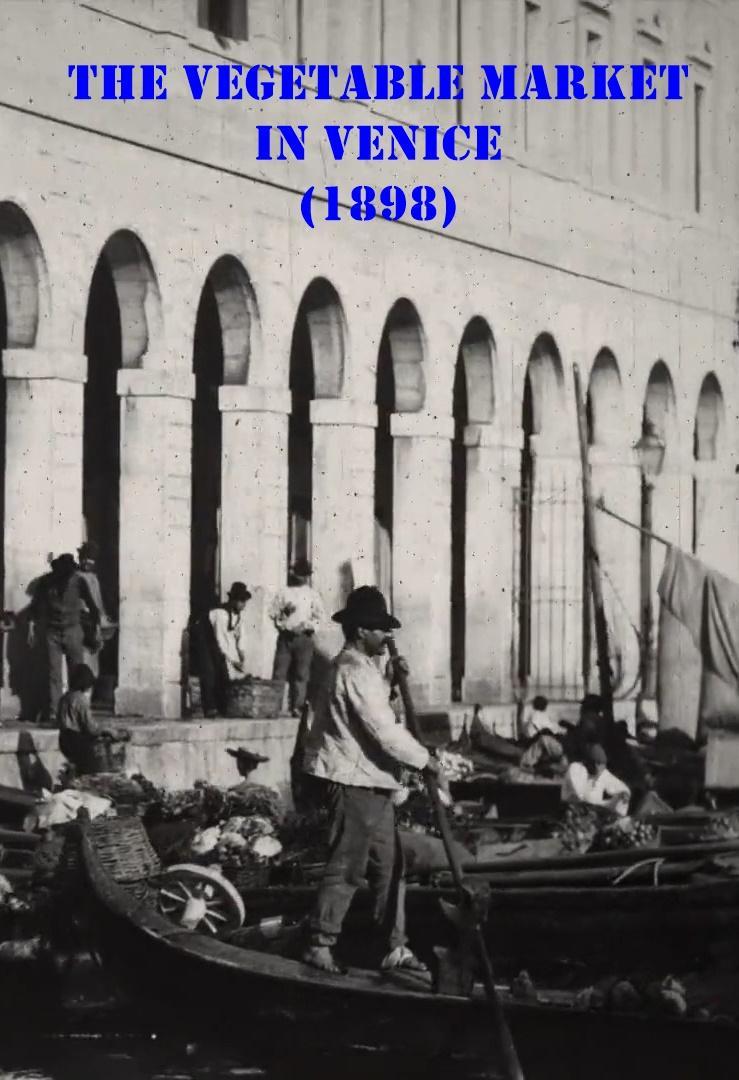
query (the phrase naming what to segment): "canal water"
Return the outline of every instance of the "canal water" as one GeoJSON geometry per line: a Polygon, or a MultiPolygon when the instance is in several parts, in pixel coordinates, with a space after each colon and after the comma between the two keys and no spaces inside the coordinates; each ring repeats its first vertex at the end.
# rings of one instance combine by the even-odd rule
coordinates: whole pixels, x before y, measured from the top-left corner
{"type": "Polygon", "coordinates": [[[392,1059],[382,1052],[358,1051],[339,1055],[329,1053],[298,1057],[285,1048],[267,1057],[256,1057],[243,1047],[238,1049],[212,1043],[190,1043],[153,1034],[76,1032],[35,1036],[29,1032],[27,1036],[8,1039],[4,1032],[0,1049],[0,1080],[250,1080],[390,1080],[486,1080],[494,1074],[483,1069],[448,1060],[434,1064],[392,1059]]]}

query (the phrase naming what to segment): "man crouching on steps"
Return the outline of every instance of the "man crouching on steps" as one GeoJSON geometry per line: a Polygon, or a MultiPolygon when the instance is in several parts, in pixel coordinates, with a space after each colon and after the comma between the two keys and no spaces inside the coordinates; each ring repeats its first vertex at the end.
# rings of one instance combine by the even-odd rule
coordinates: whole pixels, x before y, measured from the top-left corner
{"type": "Polygon", "coordinates": [[[381,591],[366,585],[350,593],[345,608],[332,617],[343,626],[345,645],[333,661],[324,687],[318,697],[313,725],[306,746],[304,770],[326,783],[330,814],[330,852],[310,924],[311,940],[303,955],[304,963],[333,974],[345,974],[332,953],[356,889],[367,880],[373,895],[375,924],[389,939],[389,951],[380,965],[382,970],[427,971],[406,945],[403,855],[395,824],[394,793],[401,788],[399,779],[401,768],[427,769],[438,775],[438,763],[397,719],[390,704],[390,686],[375,661],[384,651],[388,637],[401,624],[389,613],[381,591]]]}

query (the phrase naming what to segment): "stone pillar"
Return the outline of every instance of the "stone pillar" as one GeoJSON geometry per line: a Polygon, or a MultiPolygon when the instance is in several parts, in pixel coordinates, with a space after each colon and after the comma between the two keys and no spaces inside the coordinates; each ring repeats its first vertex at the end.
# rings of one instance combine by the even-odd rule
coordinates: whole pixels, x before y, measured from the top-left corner
{"type": "Polygon", "coordinates": [[[222,486],[221,551],[222,580],[225,591],[235,579],[246,581],[253,595],[246,609],[251,628],[248,667],[258,677],[271,677],[276,634],[267,612],[273,594],[286,584],[287,539],[287,458],[288,418],[291,408],[291,396],[288,390],[250,386],[223,386],[218,393],[222,417],[222,486]]]}
{"type": "Polygon", "coordinates": [[[474,704],[509,703],[513,698],[512,680],[514,628],[513,620],[514,578],[514,544],[518,543],[519,535],[514,491],[520,479],[520,446],[511,445],[513,436],[509,436],[507,445],[500,431],[487,424],[470,424],[465,431],[465,444],[467,448],[467,488],[465,534],[465,671],[463,685],[463,701],[474,704]]]}
{"type": "Polygon", "coordinates": [[[114,706],[117,714],[173,718],[181,715],[182,698],[183,640],[189,614],[191,497],[191,427],[194,380],[193,374],[123,368],[118,374],[118,392],[121,398],[119,677],[114,706]]]}
{"type": "Polygon", "coordinates": [[[545,440],[544,436],[531,436],[531,449],[535,458],[532,515],[531,595],[531,671],[528,689],[529,695],[541,692],[555,700],[578,699],[583,693],[582,631],[583,563],[583,523],[580,463],[575,450],[545,440]]]}
{"type": "MultiPolygon", "coordinates": [[[[639,691],[640,661],[640,645],[638,633],[641,620],[640,584],[641,578],[640,556],[641,544],[639,532],[595,509],[596,538],[601,563],[604,600],[608,629],[615,698],[634,698],[639,691]]],[[[641,522],[641,477],[639,463],[632,448],[594,445],[590,448],[591,480],[594,500],[602,496],[607,507],[638,526],[641,522]]],[[[591,687],[597,690],[598,680],[594,629],[591,630],[591,687]]]]}
{"type": "MultiPolygon", "coordinates": [[[[377,410],[374,404],[342,399],[317,399],[312,401],[310,411],[313,441],[312,541],[314,584],[322,596],[328,615],[342,607],[349,591],[358,585],[374,583],[374,431],[377,421],[377,410]]],[[[336,652],[343,639],[338,625],[330,622],[320,634],[320,644],[328,654],[336,652]]]]}
{"type": "Polygon", "coordinates": [[[399,646],[411,664],[411,685],[420,705],[447,703],[450,698],[450,619],[451,539],[451,442],[454,432],[453,417],[420,413],[398,413],[391,417],[391,433],[394,439],[393,576],[393,607],[404,628],[398,634],[399,646]]]}
{"type": "MultiPolygon", "coordinates": [[[[66,551],[74,553],[80,541],[82,526],[82,468],[83,392],[86,375],[86,357],[61,351],[26,349],[7,349],[2,352],[3,373],[6,380],[6,445],[4,547],[4,608],[18,613],[27,607],[30,598],[28,591],[30,583],[49,570],[48,557],[66,551]]],[[[0,713],[5,719],[19,714],[19,703],[14,692],[22,692],[28,676],[33,674],[24,658],[25,629],[21,625],[7,643],[0,713]],[[14,670],[8,672],[7,659],[10,652],[14,670]]]]}

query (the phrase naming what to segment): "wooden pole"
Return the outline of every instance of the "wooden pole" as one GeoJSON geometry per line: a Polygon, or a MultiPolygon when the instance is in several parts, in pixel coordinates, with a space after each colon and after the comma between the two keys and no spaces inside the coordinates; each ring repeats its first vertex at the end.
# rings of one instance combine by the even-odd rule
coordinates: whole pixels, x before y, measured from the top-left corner
{"type": "MultiPolygon", "coordinates": [[[[425,779],[430,800],[434,809],[442,840],[454,882],[459,892],[461,905],[474,919],[473,936],[481,966],[485,990],[490,1004],[493,1026],[500,1050],[500,1063],[503,1080],[525,1080],[513,1039],[496,990],[492,965],[479,921],[474,915],[473,894],[465,882],[460,862],[454,849],[454,841],[445,809],[441,801],[438,783],[434,776],[426,771],[425,779]]],[[[407,725],[418,741],[422,741],[416,713],[405,673],[396,663],[396,677],[404,707],[407,725]]],[[[388,638],[388,649],[394,661],[399,657],[394,639],[388,638]]]]}
{"type": "Polygon", "coordinates": [[[639,532],[650,539],[668,547],[670,546],[670,542],[664,538],[618,514],[606,506],[602,497],[593,504],[598,510],[639,532]]]}
{"type": "Polygon", "coordinates": [[[583,400],[579,368],[576,363],[573,369],[581,465],[584,517],[584,540],[590,590],[592,596],[600,690],[609,731],[613,725],[613,702],[612,675],[609,653],[608,630],[604,606],[599,556],[595,536],[595,525],[587,444],[587,427],[585,405],[583,400]]]}

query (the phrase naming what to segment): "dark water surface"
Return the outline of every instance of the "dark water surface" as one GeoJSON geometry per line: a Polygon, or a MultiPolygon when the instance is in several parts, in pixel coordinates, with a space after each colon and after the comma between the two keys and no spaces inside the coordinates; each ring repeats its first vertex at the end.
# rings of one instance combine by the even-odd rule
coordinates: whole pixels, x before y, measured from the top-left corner
{"type": "Polygon", "coordinates": [[[481,1080],[496,1075],[482,1067],[449,1059],[430,1064],[375,1051],[360,1049],[339,1055],[330,1052],[301,1055],[291,1053],[289,1044],[267,1055],[250,1053],[248,1047],[235,1048],[212,1042],[189,1043],[168,1035],[132,1033],[104,1034],[90,1032],[35,1035],[31,1032],[9,1038],[5,1031],[0,1046],[0,1080],[238,1080],[243,1077],[258,1080],[295,1080],[299,1078],[331,1080],[425,1080],[481,1080]]]}

